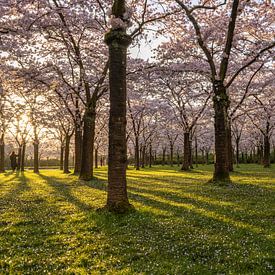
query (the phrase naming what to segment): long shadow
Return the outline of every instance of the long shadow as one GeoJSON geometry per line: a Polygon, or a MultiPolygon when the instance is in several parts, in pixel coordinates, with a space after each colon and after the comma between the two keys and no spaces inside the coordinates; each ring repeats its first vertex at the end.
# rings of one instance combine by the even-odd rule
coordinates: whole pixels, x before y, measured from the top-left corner
{"type": "MultiPolygon", "coordinates": [[[[57,178],[55,177],[51,177],[40,174],[39,176],[46,181],[47,184],[55,190],[55,195],[59,197],[61,197],[65,200],[73,204],[79,208],[81,210],[85,212],[90,210],[95,209],[92,205],[89,205],[81,201],[75,197],[72,193],[72,188],[79,186],[79,184],[83,185],[83,183],[82,182],[78,182],[76,186],[76,184],[72,185],[67,184],[61,181],[57,178]]],[[[85,185],[96,188],[102,190],[103,190],[103,186],[100,180],[96,180],[98,181],[87,182],[85,185]]]]}

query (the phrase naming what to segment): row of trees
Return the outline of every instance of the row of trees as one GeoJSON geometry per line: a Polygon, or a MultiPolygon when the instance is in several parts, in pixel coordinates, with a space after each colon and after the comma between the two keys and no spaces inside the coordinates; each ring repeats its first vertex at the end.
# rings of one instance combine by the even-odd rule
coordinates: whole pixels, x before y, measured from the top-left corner
{"type": "Polygon", "coordinates": [[[233,145],[235,143],[236,161],[239,161],[240,150],[247,153],[245,147],[258,148],[266,168],[270,163],[270,150],[274,125],[274,75],[272,57],[274,44],[273,37],[273,4],[269,1],[200,1],[195,5],[186,1],[134,1],[99,1],[82,1],[34,0],[28,1],[8,1],[0,8],[1,60],[1,84],[1,159],[3,159],[5,135],[8,131],[17,138],[18,145],[24,152],[25,136],[31,132],[34,149],[35,172],[38,172],[39,143],[42,135],[48,134],[60,140],[62,160],[64,152],[64,172],[68,172],[68,162],[71,139],[74,138],[75,172],[83,180],[92,180],[94,157],[98,159],[99,147],[106,148],[106,136],[109,135],[108,154],[108,188],[107,209],[117,211],[123,211],[131,207],[127,197],[126,177],[127,155],[134,151],[136,168],[139,169],[140,157],[143,163],[147,153],[151,159],[155,150],[161,151],[164,156],[169,147],[171,160],[176,147],[184,147],[182,170],[189,170],[192,164],[192,143],[197,156],[199,151],[209,155],[214,140],[215,164],[213,182],[230,182],[229,172],[233,169],[233,145]],[[148,61],[127,56],[127,50],[130,45],[138,47],[153,40],[157,43],[154,56],[148,61]]]}

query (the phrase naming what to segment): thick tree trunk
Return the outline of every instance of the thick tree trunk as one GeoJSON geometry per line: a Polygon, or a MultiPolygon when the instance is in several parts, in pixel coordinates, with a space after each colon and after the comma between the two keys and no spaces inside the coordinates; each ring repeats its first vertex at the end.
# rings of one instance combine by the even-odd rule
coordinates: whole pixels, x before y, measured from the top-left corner
{"type": "Polygon", "coordinates": [[[81,169],[81,161],[82,143],[82,133],[81,126],[76,124],[75,127],[75,159],[74,170],[74,174],[79,174],[81,169]]]}
{"type": "Polygon", "coordinates": [[[269,137],[270,136],[266,135],[264,137],[264,142],[263,159],[263,164],[265,168],[269,168],[270,166],[270,142],[269,137]]]}
{"type": "Polygon", "coordinates": [[[25,159],[26,145],[24,142],[22,146],[21,159],[21,166],[20,168],[21,172],[24,172],[25,168],[25,159]]]}
{"type": "Polygon", "coordinates": [[[61,143],[60,152],[60,170],[63,170],[64,166],[64,147],[63,143],[61,143]]]}
{"type": "Polygon", "coordinates": [[[181,170],[186,171],[190,170],[189,169],[190,161],[190,145],[189,136],[189,132],[185,132],[184,135],[184,155],[183,162],[181,170]]]}
{"type": "Polygon", "coordinates": [[[39,144],[38,140],[35,140],[33,144],[34,148],[34,173],[39,173],[39,144]]]}
{"type": "Polygon", "coordinates": [[[83,129],[82,151],[82,157],[80,175],[80,179],[87,181],[91,180],[93,177],[93,154],[94,148],[95,126],[95,121],[96,117],[95,108],[95,102],[92,102],[92,104],[89,104],[90,108],[86,109],[83,120],[84,120],[83,129]]]}
{"type": "Polygon", "coordinates": [[[5,171],[5,147],[4,138],[4,134],[2,134],[0,138],[0,173],[4,173],[5,171]]]}
{"type": "MultiPolygon", "coordinates": [[[[119,30],[111,30],[105,37],[105,41],[109,48],[109,75],[110,97],[109,135],[108,175],[107,201],[106,208],[110,211],[118,213],[126,213],[131,207],[128,199],[127,190],[126,171],[127,159],[126,126],[126,100],[127,96],[126,83],[126,74],[127,48],[131,42],[131,38],[127,35],[125,30],[117,29],[119,30]]],[[[125,11],[125,1],[115,1],[113,7],[113,12],[116,17],[122,16],[125,11]]]]}
{"type": "Polygon", "coordinates": [[[69,168],[69,158],[70,144],[70,140],[71,136],[67,134],[65,138],[65,144],[64,159],[64,165],[63,172],[66,173],[70,173],[69,168]]]}
{"type": "Polygon", "coordinates": [[[229,182],[230,180],[229,170],[228,143],[228,116],[227,112],[229,105],[229,100],[226,91],[225,87],[221,81],[214,81],[214,101],[215,123],[215,150],[216,156],[215,169],[213,177],[213,182],[229,182]]]}
{"type": "Polygon", "coordinates": [[[233,162],[234,157],[232,156],[234,155],[233,151],[232,140],[231,123],[229,119],[228,120],[228,144],[227,142],[228,148],[228,167],[230,172],[233,172],[234,169],[233,162]]]}

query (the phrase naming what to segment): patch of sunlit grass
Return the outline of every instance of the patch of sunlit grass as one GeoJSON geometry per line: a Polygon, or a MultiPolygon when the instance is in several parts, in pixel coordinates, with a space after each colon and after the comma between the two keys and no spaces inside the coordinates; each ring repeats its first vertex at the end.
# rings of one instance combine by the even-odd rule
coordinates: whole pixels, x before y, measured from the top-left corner
{"type": "Polygon", "coordinates": [[[38,175],[28,171],[24,173],[7,173],[0,176],[0,273],[33,274],[183,274],[272,274],[274,270],[274,206],[275,168],[264,169],[257,165],[243,165],[232,174],[233,187],[217,186],[207,183],[211,177],[213,167],[205,165],[197,168],[190,172],[181,172],[178,167],[162,166],[136,171],[132,167],[127,171],[129,196],[131,202],[138,211],[125,216],[120,216],[94,211],[105,204],[106,193],[107,167],[96,169],[95,173],[96,179],[90,182],[79,181],[76,176],[64,174],[56,170],[41,171],[38,175]]]}

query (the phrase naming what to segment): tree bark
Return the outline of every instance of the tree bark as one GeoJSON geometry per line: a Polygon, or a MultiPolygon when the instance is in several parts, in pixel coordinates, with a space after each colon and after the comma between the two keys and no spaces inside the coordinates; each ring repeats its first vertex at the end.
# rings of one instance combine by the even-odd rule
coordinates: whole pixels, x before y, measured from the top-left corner
{"type": "Polygon", "coordinates": [[[18,156],[17,167],[17,171],[20,171],[21,167],[21,163],[22,153],[22,147],[20,144],[18,151],[18,156]]]}
{"type": "Polygon", "coordinates": [[[139,145],[139,139],[137,135],[135,138],[135,166],[136,170],[140,170],[140,157],[139,150],[140,152],[139,145]]]}
{"type": "Polygon", "coordinates": [[[95,108],[95,104],[94,99],[89,105],[86,110],[83,120],[84,120],[83,129],[82,151],[82,157],[80,174],[79,178],[83,180],[88,181],[92,179],[93,177],[93,154],[94,148],[95,126],[95,121],[96,117],[95,108]]]}
{"type": "Polygon", "coordinates": [[[62,141],[60,149],[60,170],[63,170],[64,166],[64,146],[62,141]]]}
{"type": "Polygon", "coordinates": [[[173,163],[174,159],[173,161],[174,148],[173,144],[170,144],[170,166],[173,167],[173,163]]]}
{"type": "Polygon", "coordinates": [[[74,174],[79,174],[81,169],[81,163],[82,139],[82,133],[81,126],[76,124],[75,127],[75,159],[74,170],[74,174]]]}
{"type": "Polygon", "coordinates": [[[4,138],[4,134],[2,134],[0,140],[0,173],[4,173],[5,171],[5,147],[4,138]]]}
{"type": "MultiPolygon", "coordinates": [[[[120,213],[128,212],[132,208],[129,202],[127,192],[126,170],[127,160],[126,125],[126,100],[127,96],[126,83],[126,76],[127,48],[131,42],[131,37],[126,34],[126,30],[122,29],[115,29],[106,34],[105,41],[109,48],[109,76],[110,98],[109,132],[109,143],[108,166],[108,177],[107,200],[106,209],[113,212],[120,213]]],[[[113,8],[113,13],[115,17],[122,18],[125,11],[125,1],[114,1],[113,8]]]]}
{"type": "Polygon", "coordinates": [[[164,166],[166,162],[166,148],[163,148],[162,157],[162,165],[164,166]]]}
{"type": "Polygon", "coordinates": [[[70,146],[70,142],[71,136],[68,134],[67,133],[65,139],[65,143],[64,160],[64,165],[63,172],[68,174],[69,172],[70,174],[69,167],[69,156],[70,146]]]}
{"type": "Polygon", "coordinates": [[[95,168],[98,168],[98,148],[96,148],[95,151],[95,168]]]}
{"type": "Polygon", "coordinates": [[[266,135],[264,137],[264,141],[263,158],[263,162],[264,168],[269,168],[270,166],[270,142],[269,137],[270,136],[266,135]]]}
{"type": "Polygon", "coordinates": [[[140,167],[145,168],[145,155],[146,147],[144,144],[141,149],[142,162],[142,166],[140,167]]]}
{"type": "Polygon", "coordinates": [[[34,148],[34,173],[39,173],[39,144],[38,140],[35,140],[33,144],[34,148]]]}
{"type": "Polygon", "coordinates": [[[152,145],[150,142],[149,147],[149,166],[151,169],[152,165],[152,157],[153,159],[152,152],[152,145]]]}
{"type": "Polygon", "coordinates": [[[230,182],[229,168],[228,145],[228,115],[227,113],[229,105],[229,100],[227,95],[226,90],[222,82],[216,80],[214,83],[214,97],[213,102],[214,100],[215,122],[215,150],[216,156],[215,169],[213,177],[213,182],[230,182]]]}
{"type": "Polygon", "coordinates": [[[24,172],[25,168],[25,157],[26,147],[26,143],[23,143],[22,147],[21,158],[21,166],[20,168],[21,172],[24,172]]]}
{"type": "Polygon", "coordinates": [[[234,152],[233,154],[232,138],[231,123],[229,119],[228,120],[228,130],[227,128],[228,134],[228,144],[227,142],[228,148],[228,167],[230,172],[233,172],[234,168],[233,163],[234,156],[233,158],[234,152]]]}
{"type": "MultiPolygon", "coordinates": [[[[239,166],[239,153],[240,155],[239,151],[239,147],[240,139],[238,136],[235,141],[236,143],[236,164],[238,168],[239,166]]],[[[244,160],[243,156],[243,152],[242,155],[242,159],[244,160]]]]}
{"type": "Polygon", "coordinates": [[[189,157],[190,151],[190,145],[189,136],[189,132],[185,132],[184,135],[184,155],[183,162],[181,170],[186,171],[190,170],[189,169],[190,161],[190,155],[189,157]]]}

